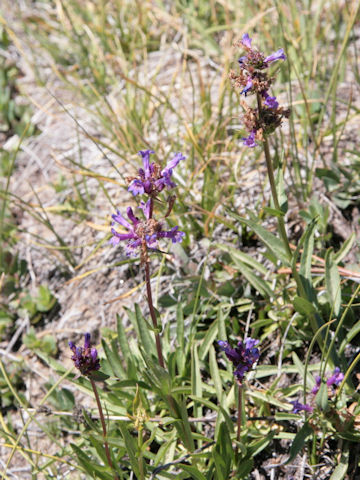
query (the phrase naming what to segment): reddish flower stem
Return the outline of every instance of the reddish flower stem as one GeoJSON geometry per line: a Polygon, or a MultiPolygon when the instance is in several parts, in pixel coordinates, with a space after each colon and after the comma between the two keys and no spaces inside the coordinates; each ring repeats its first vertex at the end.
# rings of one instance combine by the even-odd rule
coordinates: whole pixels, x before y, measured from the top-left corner
{"type": "MultiPolygon", "coordinates": [[[[149,307],[151,317],[154,329],[158,329],[158,325],[155,310],[153,304],[151,285],[150,278],[150,271],[149,262],[147,258],[144,265],[145,271],[145,280],[147,292],[147,299],[149,307]]],[[[161,341],[159,333],[155,332],[156,347],[158,356],[159,364],[162,368],[165,368],[165,365],[162,352],[161,341]]]]}
{"type": "Polygon", "coordinates": [[[237,425],[237,441],[240,441],[240,437],[242,428],[242,385],[238,384],[238,406],[237,425]]]}
{"type": "MultiPolygon", "coordinates": [[[[89,378],[95,397],[99,413],[101,423],[103,432],[104,445],[106,456],[108,463],[108,464],[112,471],[114,468],[112,462],[108,443],[106,439],[107,437],[107,432],[105,420],[101,404],[96,385],[93,379],[89,378]]],[[[114,473],[114,480],[119,480],[118,474],[114,473]]]]}
{"type": "MultiPolygon", "coordinates": [[[[157,318],[153,304],[151,285],[150,277],[150,273],[149,260],[147,252],[147,246],[145,241],[143,247],[145,252],[144,256],[145,279],[147,294],[147,300],[154,329],[158,328],[157,318]]],[[[159,333],[155,332],[156,347],[158,356],[159,364],[162,368],[165,368],[165,365],[163,357],[162,350],[161,341],[159,333]]],[[[150,209],[149,218],[152,218],[153,212],[153,198],[150,198],[150,209]]]]}

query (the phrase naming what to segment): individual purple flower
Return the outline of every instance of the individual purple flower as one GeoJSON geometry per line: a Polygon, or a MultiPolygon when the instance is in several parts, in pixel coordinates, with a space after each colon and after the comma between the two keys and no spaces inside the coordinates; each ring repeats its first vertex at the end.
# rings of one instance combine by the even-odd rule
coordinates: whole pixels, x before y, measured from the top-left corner
{"type": "Polygon", "coordinates": [[[331,386],[333,385],[337,386],[341,383],[344,378],[344,374],[341,372],[339,367],[336,367],[334,370],[333,374],[327,381],[327,386],[331,386]]]}
{"type": "Polygon", "coordinates": [[[315,378],[315,382],[316,382],[315,386],[312,388],[311,393],[314,395],[316,395],[320,388],[321,384],[321,377],[317,375],[315,378]]]}
{"type": "Polygon", "coordinates": [[[250,49],[251,48],[251,44],[252,40],[249,36],[248,33],[244,33],[246,34],[243,34],[241,42],[243,46],[250,49]]]}
{"type": "Polygon", "coordinates": [[[254,131],[252,131],[248,137],[246,137],[242,138],[243,142],[244,145],[248,147],[252,148],[257,146],[257,143],[255,141],[255,136],[256,132],[254,131]]]}
{"type": "Polygon", "coordinates": [[[289,402],[293,405],[293,413],[298,413],[301,411],[306,411],[310,413],[313,412],[313,407],[307,404],[302,404],[298,401],[297,400],[289,402]]]}
{"type": "Polygon", "coordinates": [[[173,170],[181,160],[187,158],[180,153],[175,154],[174,158],[169,162],[164,169],[161,169],[160,165],[154,162],[150,164],[150,155],[155,153],[151,150],[144,150],[139,152],[139,154],[142,158],[143,162],[143,168],[138,169],[138,177],[131,179],[128,189],[134,195],[140,195],[146,193],[146,194],[155,196],[165,188],[170,189],[175,188],[176,184],[171,180],[173,170]]]}
{"type": "Polygon", "coordinates": [[[178,225],[167,231],[163,231],[163,225],[152,217],[151,207],[152,203],[152,198],[145,202],[141,202],[140,208],[142,209],[145,217],[144,222],[135,216],[131,207],[127,207],[127,215],[131,223],[124,218],[119,211],[112,215],[113,221],[112,226],[116,222],[127,229],[128,233],[119,233],[114,228],[110,228],[113,235],[109,242],[114,246],[118,245],[122,241],[127,241],[126,248],[126,256],[137,256],[141,248],[145,246],[152,248],[156,248],[158,239],[165,238],[171,239],[173,243],[181,242],[185,234],[179,230],[178,225]]]}
{"type": "Polygon", "coordinates": [[[286,60],[286,56],[282,48],[280,48],[275,52],[264,59],[264,63],[269,64],[275,61],[282,59],[282,60],[286,60]]]}
{"type": "Polygon", "coordinates": [[[77,347],[73,342],[69,341],[69,346],[73,353],[71,358],[73,361],[76,368],[80,371],[82,375],[89,376],[95,371],[100,370],[100,362],[98,358],[96,348],[91,348],[90,343],[91,338],[90,333],[86,333],[84,341],[84,347],[77,347]]]}
{"type": "Polygon", "coordinates": [[[248,372],[259,358],[260,353],[256,346],[260,341],[250,338],[248,338],[243,341],[239,341],[236,348],[232,348],[228,342],[219,340],[218,344],[221,350],[224,351],[227,357],[233,364],[235,368],[234,374],[240,385],[247,371],[248,372]]]}
{"type": "Polygon", "coordinates": [[[268,107],[272,109],[276,109],[279,107],[279,103],[277,101],[276,97],[271,97],[265,90],[262,94],[262,95],[265,100],[264,99],[264,104],[268,107]]]}
{"type": "Polygon", "coordinates": [[[244,94],[246,97],[246,95],[251,89],[253,85],[253,81],[252,81],[251,77],[248,77],[248,80],[244,88],[240,93],[240,94],[244,94]]]}
{"type": "Polygon", "coordinates": [[[121,233],[117,232],[114,228],[111,228],[111,232],[114,236],[110,239],[110,243],[114,246],[118,245],[122,241],[127,241],[126,248],[126,252],[127,256],[132,256],[137,254],[137,251],[141,244],[141,235],[140,237],[137,231],[137,228],[141,222],[134,214],[132,208],[128,206],[127,211],[127,215],[129,219],[132,223],[129,223],[121,214],[119,210],[117,210],[117,213],[112,215],[113,220],[112,225],[116,222],[126,228],[129,231],[126,233],[121,233]]]}
{"type": "Polygon", "coordinates": [[[162,231],[158,232],[158,238],[170,238],[172,241],[172,243],[180,243],[185,235],[185,233],[181,231],[179,231],[179,227],[175,226],[169,231],[162,231]]]}

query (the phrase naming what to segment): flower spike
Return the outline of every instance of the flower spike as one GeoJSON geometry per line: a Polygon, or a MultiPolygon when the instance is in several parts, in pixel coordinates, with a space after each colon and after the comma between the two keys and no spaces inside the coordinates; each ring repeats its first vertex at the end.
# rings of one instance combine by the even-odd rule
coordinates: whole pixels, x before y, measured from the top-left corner
{"type": "Polygon", "coordinates": [[[240,386],[246,373],[252,368],[259,358],[260,353],[256,345],[258,345],[259,341],[251,338],[248,338],[243,341],[239,341],[236,348],[232,348],[228,342],[220,340],[218,344],[221,350],[224,351],[227,357],[233,364],[235,368],[234,374],[240,386]]]}
{"type": "Polygon", "coordinates": [[[100,369],[100,363],[97,352],[96,348],[91,348],[90,344],[91,338],[90,333],[86,333],[84,341],[84,347],[78,347],[71,341],[68,342],[69,346],[73,353],[71,359],[73,360],[75,367],[79,370],[81,374],[87,376],[91,376],[93,372],[100,369]]]}

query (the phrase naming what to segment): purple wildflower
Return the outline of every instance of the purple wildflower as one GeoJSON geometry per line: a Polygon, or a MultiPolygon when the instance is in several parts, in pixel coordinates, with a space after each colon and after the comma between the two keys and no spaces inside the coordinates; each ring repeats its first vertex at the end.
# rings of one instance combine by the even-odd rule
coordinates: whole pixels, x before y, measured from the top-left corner
{"type": "Polygon", "coordinates": [[[262,94],[265,100],[264,99],[264,104],[268,107],[272,109],[276,109],[279,107],[279,103],[277,101],[276,97],[271,97],[265,90],[262,94]]]}
{"type": "Polygon", "coordinates": [[[301,411],[306,411],[310,413],[313,411],[313,407],[307,404],[302,404],[298,401],[297,400],[289,402],[293,405],[293,413],[298,413],[301,411]]]}
{"type": "Polygon", "coordinates": [[[252,40],[247,33],[242,36],[240,43],[247,51],[247,55],[242,56],[238,60],[241,68],[246,70],[250,73],[256,77],[258,76],[255,70],[263,70],[268,68],[270,64],[280,59],[285,60],[286,56],[282,48],[278,49],[277,51],[266,57],[264,54],[257,49],[251,46],[252,40]]]}
{"type": "MultiPolygon", "coordinates": [[[[333,385],[337,386],[341,383],[344,378],[344,374],[341,372],[339,367],[336,367],[332,375],[326,381],[327,386],[329,387],[333,385]]],[[[315,378],[315,382],[316,382],[315,386],[312,388],[311,393],[314,395],[316,395],[320,388],[322,379],[318,374],[315,378]]]]}
{"type": "Polygon", "coordinates": [[[240,94],[244,94],[246,97],[246,95],[251,89],[253,85],[253,81],[252,81],[251,77],[248,77],[248,80],[244,88],[240,93],[240,94]]]}
{"type": "Polygon", "coordinates": [[[151,217],[151,205],[152,199],[150,199],[146,202],[141,202],[140,208],[144,211],[145,220],[141,221],[138,217],[135,216],[131,207],[127,207],[127,215],[131,223],[124,218],[118,210],[116,214],[112,215],[114,222],[111,224],[118,223],[127,229],[129,233],[119,233],[114,228],[110,228],[113,235],[109,242],[114,246],[118,245],[122,241],[127,241],[126,247],[126,256],[137,256],[141,247],[145,245],[150,248],[157,248],[157,240],[161,238],[167,238],[171,239],[173,243],[180,243],[185,235],[185,233],[178,230],[178,226],[173,227],[170,231],[162,231],[162,224],[151,217]]]}
{"type": "Polygon", "coordinates": [[[117,210],[117,213],[112,215],[113,220],[112,225],[116,222],[124,227],[128,230],[128,233],[119,233],[113,228],[111,228],[111,232],[114,236],[110,239],[110,243],[114,246],[118,245],[120,241],[127,240],[126,251],[127,256],[132,256],[137,254],[137,250],[141,244],[141,238],[137,232],[137,228],[141,222],[134,214],[132,208],[128,206],[127,211],[127,215],[132,224],[127,221],[121,214],[119,210],[117,210]]]}
{"type": "Polygon", "coordinates": [[[275,61],[282,59],[282,60],[286,60],[286,56],[282,48],[281,48],[277,50],[277,51],[270,55],[265,58],[264,61],[267,64],[269,64],[275,61]]]}
{"type": "Polygon", "coordinates": [[[316,384],[315,385],[312,389],[311,392],[313,395],[316,395],[320,388],[321,384],[321,378],[320,376],[316,376],[315,379],[316,384]]]}
{"type": "Polygon", "coordinates": [[[236,348],[231,348],[228,342],[224,341],[218,341],[218,344],[222,351],[224,351],[227,357],[233,364],[235,368],[234,374],[240,384],[241,384],[246,372],[247,372],[251,369],[253,365],[258,359],[260,354],[258,348],[255,347],[260,341],[250,338],[248,338],[243,341],[239,341],[236,348]]]}
{"type": "Polygon", "coordinates": [[[142,157],[143,163],[143,168],[138,169],[138,178],[132,179],[128,189],[134,195],[140,195],[145,193],[149,195],[156,195],[165,188],[171,189],[176,187],[176,185],[171,179],[173,170],[181,160],[187,158],[180,153],[175,154],[174,158],[170,160],[163,170],[156,162],[150,163],[150,155],[155,153],[151,150],[145,150],[138,153],[142,157]]]}
{"type": "Polygon", "coordinates": [[[73,361],[76,368],[80,371],[82,375],[89,376],[91,375],[91,373],[100,369],[100,362],[97,356],[97,352],[96,348],[90,348],[90,340],[91,338],[90,333],[86,333],[84,341],[84,347],[77,347],[73,342],[69,341],[69,346],[73,353],[71,358],[73,361]]]}
{"type": "Polygon", "coordinates": [[[342,381],[344,378],[344,374],[341,372],[339,367],[336,367],[334,370],[333,374],[327,381],[327,386],[331,386],[334,385],[338,386],[342,381]]]}
{"type": "Polygon", "coordinates": [[[241,42],[243,46],[250,49],[251,48],[251,44],[252,40],[249,36],[248,33],[244,33],[246,34],[243,34],[241,42]]]}
{"type": "Polygon", "coordinates": [[[252,148],[258,145],[257,144],[255,141],[255,136],[256,132],[254,131],[252,131],[248,137],[246,137],[242,138],[243,142],[244,145],[248,147],[252,148]]]}
{"type": "Polygon", "coordinates": [[[179,231],[179,227],[175,226],[169,231],[162,231],[158,232],[158,238],[170,238],[172,241],[172,243],[180,243],[185,235],[185,233],[181,231],[179,231]]]}

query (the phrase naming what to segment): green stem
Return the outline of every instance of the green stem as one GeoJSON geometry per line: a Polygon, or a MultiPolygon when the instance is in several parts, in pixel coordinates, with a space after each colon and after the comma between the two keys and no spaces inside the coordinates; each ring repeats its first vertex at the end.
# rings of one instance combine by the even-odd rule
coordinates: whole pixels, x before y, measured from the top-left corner
{"type": "MultiPolygon", "coordinates": [[[[291,264],[293,276],[297,285],[298,291],[300,296],[307,299],[307,295],[299,274],[296,268],[296,262],[292,262],[293,256],[286,230],[283,215],[278,215],[278,223],[279,233],[284,245],[290,264],[291,264]]],[[[263,144],[268,176],[270,184],[273,201],[276,210],[281,212],[275,181],[273,165],[270,153],[269,144],[266,135],[264,135],[263,144]]],[[[258,92],[257,96],[257,100],[260,122],[262,117],[262,103],[261,96],[258,92]]]]}
{"type": "MultiPolygon", "coordinates": [[[[93,379],[89,378],[95,397],[102,427],[105,452],[109,467],[113,472],[114,470],[111,458],[109,447],[107,440],[107,432],[105,420],[101,404],[96,385],[93,379]]],[[[119,480],[119,478],[115,472],[114,475],[114,480],[119,480]]]]}
{"type": "Polygon", "coordinates": [[[142,429],[140,428],[138,431],[138,450],[139,452],[138,463],[140,475],[140,480],[144,480],[145,478],[144,467],[142,451],[143,439],[142,429]]]}

